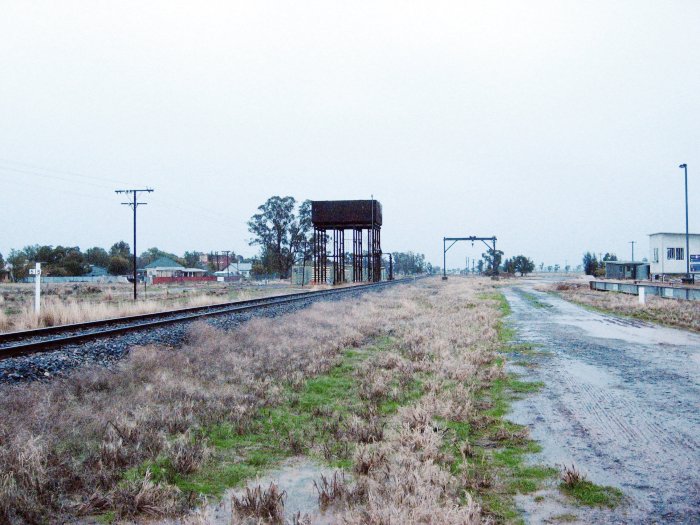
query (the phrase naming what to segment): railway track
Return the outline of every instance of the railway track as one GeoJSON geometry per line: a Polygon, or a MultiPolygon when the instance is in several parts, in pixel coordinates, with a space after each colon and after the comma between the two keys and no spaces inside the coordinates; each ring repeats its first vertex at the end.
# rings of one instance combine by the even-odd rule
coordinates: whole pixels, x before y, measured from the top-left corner
{"type": "Polygon", "coordinates": [[[382,288],[401,281],[383,281],[385,282],[367,284],[327,290],[305,292],[205,306],[187,308],[133,316],[95,321],[0,334],[0,360],[59,349],[64,346],[73,345],[96,339],[109,337],[179,323],[189,322],[210,317],[232,314],[274,306],[293,303],[328,296],[336,296],[376,288],[382,288]]]}

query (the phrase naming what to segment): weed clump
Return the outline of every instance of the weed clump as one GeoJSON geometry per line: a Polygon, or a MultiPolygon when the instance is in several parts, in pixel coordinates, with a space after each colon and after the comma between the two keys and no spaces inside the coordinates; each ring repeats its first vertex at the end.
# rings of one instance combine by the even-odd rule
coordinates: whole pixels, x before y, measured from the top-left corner
{"type": "Polygon", "coordinates": [[[280,491],[276,484],[271,483],[269,487],[265,490],[259,485],[254,488],[246,488],[245,493],[241,496],[232,495],[231,500],[234,513],[237,517],[245,522],[258,523],[260,519],[264,522],[276,525],[285,523],[284,508],[284,500],[287,494],[283,491],[280,491]]]}
{"type": "Polygon", "coordinates": [[[321,474],[320,482],[314,481],[314,486],[318,494],[319,505],[322,510],[326,509],[335,502],[343,501],[347,501],[351,492],[348,487],[344,474],[335,471],[330,479],[321,474]]]}
{"type": "Polygon", "coordinates": [[[602,506],[613,508],[621,502],[623,494],[620,490],[614,487],[596,485],[590,481],[572,465],[572,467],[564,466],[561,478],[561,483],[560,487],[562,491],[575,499],[578,503],[588,506],[602,506]]]}

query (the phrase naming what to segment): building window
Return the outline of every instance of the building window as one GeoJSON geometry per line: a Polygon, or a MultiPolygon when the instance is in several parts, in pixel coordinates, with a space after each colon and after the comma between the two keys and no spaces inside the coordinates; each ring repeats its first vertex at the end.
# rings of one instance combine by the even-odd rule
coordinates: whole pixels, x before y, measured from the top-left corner
{"type": "Polygon", "coordinates": [[[667,260],[684,260],[684,248],[667,248],[667,260]]]}
{"type": "Polygon", "coordinates": [[[653,262],[658,263],[659,261],[659,250],[658,248],[654,248],[653,251],[653,262]]]}

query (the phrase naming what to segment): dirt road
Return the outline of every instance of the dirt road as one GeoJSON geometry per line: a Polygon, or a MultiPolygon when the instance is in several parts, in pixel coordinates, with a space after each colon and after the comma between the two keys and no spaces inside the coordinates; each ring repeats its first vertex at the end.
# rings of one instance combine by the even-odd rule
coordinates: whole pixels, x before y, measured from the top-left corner
{"type": "MultiPolygon", "coordinates": [[[[535,291],[532,284],[525,283],[504,290],[513,311],[510,319],[518,341],[536,344],[534,353],[516,358],[530,363],[530,367],[512,366],[513,370],[545,385],[541,392],[515,404],[512,419],[530,426],[532,435],[545,449],[533,461],[551,465],[574,464],[596,484],[617,486],[626,494],[625,503],[615,509],[573,509],[583,523],[700,523],[700,335],[590,311],[554,296],[535,291]]],[[[554,522],[553,515],[573,512],[548,503],[538,503],[523,497],[520,502],[530,523],[554,522]]]]}

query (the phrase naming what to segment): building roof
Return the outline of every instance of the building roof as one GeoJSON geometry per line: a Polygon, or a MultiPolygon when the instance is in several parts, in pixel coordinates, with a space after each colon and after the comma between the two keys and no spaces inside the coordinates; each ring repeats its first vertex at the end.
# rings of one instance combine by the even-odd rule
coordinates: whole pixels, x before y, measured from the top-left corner
{"type": "Polygon", "coordinates": [[[650,264],[649,262],[645,261],[623,261],[617,260],[615,261],[603,261],[607,264],[622,265],[645,265],[650,264]]]}
{"type": "Polygon", "coordinates": [[[105,268],[100,266],[94,265],[90,265],[90,272],[85,276],[104,276],[108,275],[108,270],[105,268]]]}
{"type": "Polygon", "coordinates": [[[197,268],[184,268],[183,271],[193,273],[205,273],[208,271],[203,269],[197,268]]]}
{"type": "Polygon", "coordinates": [[[162,268],[171,268],[184,269],[184,267],[178,263],[169,258],[165,257],[162,257],[157,259],[144,267],[147,269],[162,268]]]}
{"type": "MultiPolygon", "coordinates": [[[[648,234],[649,236],[662,235],[676,235],[685,236],[685,232],[658,232],[656,233],[648,234]]],[[[700,233],[689,233],[689,236],[700,236],[700,233]]]]}
{"type": "Polygon", "coordinates": [[[234,272],[238,271],[243,272],[252,270],[252,263],[240,262],[242,263],[232,263],[227,267],[219,272],[234,272]]]}
{"type": "Polygon", "coordinates": [[[216,276],[238,275],[244,272],[248,272],[252,271],[252,263],[232,263],[226,268],[222,270],[215,272],[216,276]]]}

